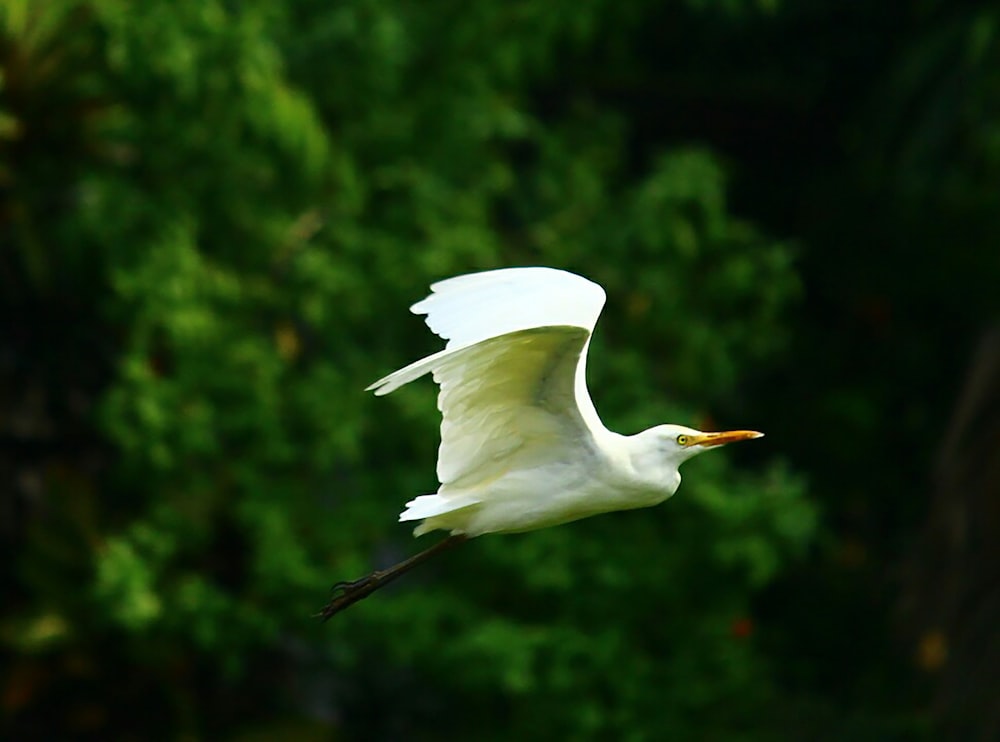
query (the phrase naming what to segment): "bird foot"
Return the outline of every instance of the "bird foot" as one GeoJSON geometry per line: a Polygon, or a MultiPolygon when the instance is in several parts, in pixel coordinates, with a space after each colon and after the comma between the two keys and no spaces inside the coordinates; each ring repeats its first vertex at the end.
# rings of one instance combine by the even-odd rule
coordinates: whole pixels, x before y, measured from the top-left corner
{"type": "Polygon", "coordinates": [[[324,622],[328,620],[334,615],[371,594],[379,585],[379,574],[375,572],[353,581],[342,581],[335,584],[331,587],[331,600],[314,616],[324,622]]]}
{"type": "Polygon", "coordinates": [[[341,581],[334,584],[331,588],[331,593],[334,598],[340,595],[348,595],[354,591],[362,589],[371,584],[374,578],[374,574],[370,574],[356,580],[350,581],[341,581]]]}
{"type": "Polygon", "coordinates": [[[315,616],[325,622],[339,612],[370,595],[374,592],[434,555],[467,540],[465,534],[453,534],[413,556],[384,570],[377,570],[357,580],[340,582],[333,585],[331,589],[331,598],[328,604],[315,616]]]}

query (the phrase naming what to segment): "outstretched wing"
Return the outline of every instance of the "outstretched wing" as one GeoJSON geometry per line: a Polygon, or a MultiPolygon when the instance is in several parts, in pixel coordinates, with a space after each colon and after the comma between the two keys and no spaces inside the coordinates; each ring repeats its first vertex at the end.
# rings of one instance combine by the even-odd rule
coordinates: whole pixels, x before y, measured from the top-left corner
{"type": "Polygon", "coordinates": [[[519,466],[531,466],[533,457],[550,458],[557,448],[591,439],[595,433],[604,429],[587,392],[585,380],[586,353],[592,331],[606,298],[599,285],[573,274],[549,268],[513,268],[455,277],[432,285],[432,294],[411,308],[415,313],[426,314],[428,327],[448,341],[445,349],[387,376],[368,388],[382,395],[431,371],[441,388],[438,403],[442,418],[438,473],[443,492],[473,488],[502,475],[516,459],[519,466]]]}

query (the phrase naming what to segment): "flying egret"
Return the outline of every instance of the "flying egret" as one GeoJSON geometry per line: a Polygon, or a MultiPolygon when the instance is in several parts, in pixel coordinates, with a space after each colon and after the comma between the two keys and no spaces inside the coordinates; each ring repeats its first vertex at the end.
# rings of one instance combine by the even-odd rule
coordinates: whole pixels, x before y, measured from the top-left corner
{"type": "Polygon", "coordinates": [[[399,521],[418,521],[416,536],[441,528],[451,535],[406,561],[357,580],[335,584],[333,598],[320,614],[324,621],[432,556],[467,539],[489,533],[522,532],[561,524],[601,513],[657,505],[675,493],[681,480],[679,465],[709,448],[763,436],[755,431],[706,432],[667,423],[627,437],[606,429],[593,406],[586,385],[586,358],[591,335],[605,301],[602,287],[576,274],[545,267],[520,267],[463,275],[432,284],[430,295],[410,308],[413,313],[425,315],[428,328],[447,341],[445,349],[383,377],[367,388],[380,397],[430,372],[440,389],[437,403],[442,415],[437,474],[440,484],[436,493],[418,496],[406,504],[399,521]]]}

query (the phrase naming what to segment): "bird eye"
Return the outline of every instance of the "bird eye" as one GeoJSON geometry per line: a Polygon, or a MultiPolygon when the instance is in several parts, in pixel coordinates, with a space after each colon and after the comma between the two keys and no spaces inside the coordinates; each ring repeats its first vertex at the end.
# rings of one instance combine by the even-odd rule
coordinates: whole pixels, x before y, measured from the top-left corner
{"type": "Polygon", "coordinates": [[[687,435],[681,435],[677,436],[676,441],[678,445],[682,446],[686,446],[689,440],[687,435]]]}

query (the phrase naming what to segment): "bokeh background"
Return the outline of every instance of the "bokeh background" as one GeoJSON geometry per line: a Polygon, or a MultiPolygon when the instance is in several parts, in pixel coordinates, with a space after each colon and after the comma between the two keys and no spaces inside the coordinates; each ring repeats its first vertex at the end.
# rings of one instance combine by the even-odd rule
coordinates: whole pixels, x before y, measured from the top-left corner
{"type": "Polygon", "coordinates": [[[991,740],[1000,738],[1000,10],[997,2],[794,0],[424,0],[0,0],[0,717],[4,739],[601,740],[991,740]],[[373,379],[439,347],[408,307],[434,279],[476,270],[534,263],[575,270],[605,285],[610,298],[591,351],[590,388],[608,427],[630,433],[662,421],[766,430],[765,440],[691,461],[678,496],[656,509],[609,515],[534,534],[476,539],[322,626],[312,618],[332,585],[427,546],[394,520],[407,498],[433,489],[438,417],[430,381],[378,400],[361,391],[373,379]]]}

